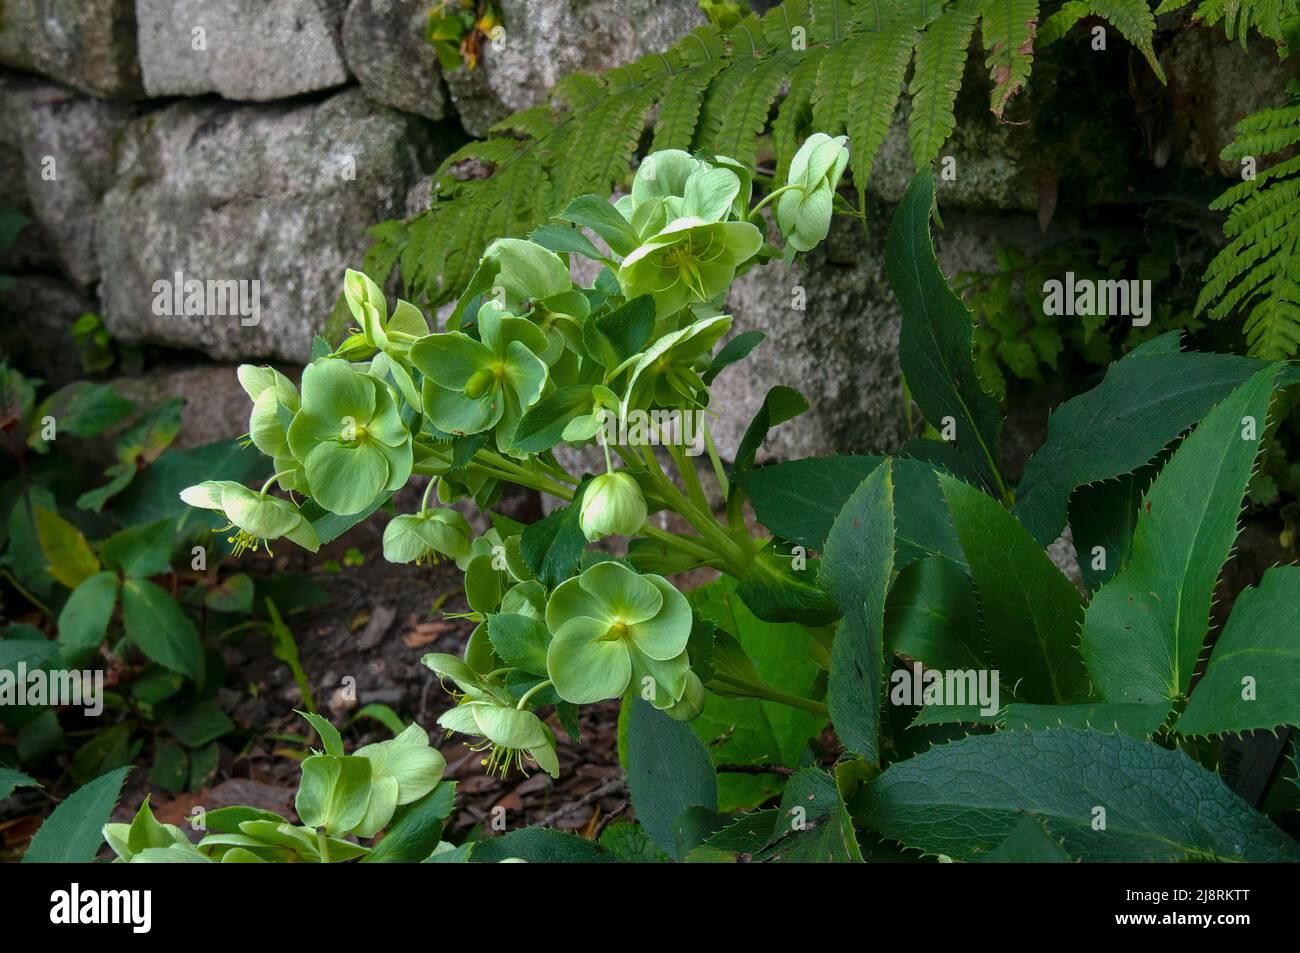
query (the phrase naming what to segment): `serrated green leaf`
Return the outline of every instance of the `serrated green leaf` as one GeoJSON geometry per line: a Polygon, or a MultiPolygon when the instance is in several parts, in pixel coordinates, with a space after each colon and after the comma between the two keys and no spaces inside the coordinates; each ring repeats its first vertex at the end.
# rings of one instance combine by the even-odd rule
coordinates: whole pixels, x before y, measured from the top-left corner
{"type": "Polygon", "coordinates": [[[1080,647],[1097,690],[1110,702],[1161,703],[1186,693],[1206,635],[1214,587],[1236,537],[1242,501],[1265,428],[1269,404],[1279,364],[1259,371],[1222,401],[1180,445],[1147,492],[1134,534],[1130,561],[1099,590],[1086,611],[1080,647]],[[1244,419],[1253,418],[1254,436],[1248,435],[1244,419]]]}
{"type": "MultiPolygon", "coordinates": [[[[1061,405],[1049,418],[1047,440],[1031,458],[1018,487],[1014,513],[1041,545],[1052,542],[1066,523],[1068,499],[1076,487],[1114,478],[1140,468],[1234,389],[1266,365],[1252,359],[1232,355],[1152,351],[1133,353],[1111,365],[1101,384],[1061,405]]],[[[1177,343],[1173,333],[1156,340],[1177,343]]]]}
{"type": "Polygon", "coordinates": [[[1003,681],[1023,699],[1064,705],[1088,695],[1088,677],[1075,643],[1083,608],[1079,593],[1010,512],[986,494],[954,478],[940,474],[939,482],[949,505],[957,535],[964,548],[982,608],[985,635],[1003,681]]]}
{"type": "Polygon", "coordinates": [[[717,811],[718,801],[716,776],[707,751],[688,725],[673,719],[638,697],[631,702],[628,722],[627,763],[628,784],[637,817],[655,844],[679,860],[683,857],[677,837],[677,820],[687,808],[700,807],[710,811],[717,811]]]}
{"type": "Polygon", "coordinates": [[[884,836],[921,851],[967,861],[980,860],[1011,835],[1028,810],[1048,816],[1067,853],[1086,861],[1181,861],[1185,860],[1300,861],[1300,847],[1221,782],[1182,753],[1120,735],[1063,729],[1052,731],[1018,731],[972,736],[932,749],[888,769],[865,791],[865,823],[884,836]],[[1104,809],[1104,828],[1093,826],[1101,817],[1097,809],[1104,809]]]}
{"type": "Polygon", "coordinates": [[[103,843],[101,830],[109,820],[130,767],[126,766],[109,772],[82,786],[58,805],[37,831],[22,859],[22,863],[87,863],[92,861],[103,843]]]}
{"type": "Polygon", "coordinates": [[[1173,727],[1178,733],[1197,736],[1276,728],[1283,725],[1300,726],[1300,643],[1300,566],[1279,566],[1265,571],[1258,588],[1248,588],[1239,595],[1223,631],[1215,644],[1205,674],[1192,692],[1190,704],[1173,727]]]}

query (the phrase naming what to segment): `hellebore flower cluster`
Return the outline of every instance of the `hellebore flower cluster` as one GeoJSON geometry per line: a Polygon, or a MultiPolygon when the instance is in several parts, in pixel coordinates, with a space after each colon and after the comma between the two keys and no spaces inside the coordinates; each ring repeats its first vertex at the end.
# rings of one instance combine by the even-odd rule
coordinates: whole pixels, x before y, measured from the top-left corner
{"type": "MultiPolygon", "coordinates": [[[[664,575],[701,566],[748,578],[765,541],[751,539],[706,421],[713,378],[755,346],[753,333],[724,344],[733,327],[725,302],[736,276],[781,254],[765,240],[761,207],[771,201],[788,253],[809,249],[826,236],[847,157],[844,138],[815,134],[797,152],[787,181],[754,206],[753,172],[727,157],[663,150],[644,157],[627,194],[615,202],[584,195],[530,237],[493,240],[439,331],[414,303],[386,300],[379,276],[348,270],[343,293],[356,327],[330,352],[318,342],[299,386],[273,367],[240,367],[239,380],[252,401],[248,439],[274,462],[274,474],[259,492],[233,482],[207,482],[183,491],[186,503],[225,513],[237,552],[284,537],[314,551],[320,546],[319,509],[298,505],[297,494],[340,519],[388,509],[382,549],[389,562],[425,565],[446,557],[464,573],[465,618],[476,624],[461,656],[436,653],[425,657],[457,702],[439,721],[444,729],[466,735],[490,772],[535,765],[557,776],[556,734],[548,719],[576,734],[573,706],[636,694],[675,719],[694,719],[704,707],[708,689],[720,690],[713,661],[692,671],[692,605],[664,575]],[[559,502],[542,521],[527,527],[501,514],[496,505],[509,484],[535,489],[559,502]],[[705,450],[728,510],[725,520],[714,513],[691,456],[705,450]],[[390,500],[414,475],[428,480],[418,510],[393,514],[390,500]],[[570,473],[566,449],[603,451],[603,470],[570,473]],[[492,521],[479,536],[457,507],[470,498],[492,521]],[[624,558],[586,549],[608,537],[630,537],[624,558]],[[586,257],[598,272],[589,286],[573,280],[575,258],[586,257]],[[676,524],[651,519],[666,510],[676,514],[676,524]],[[292,498],[268,496],[272,484],[292,498]]],[[[398,807],[424,795],[441,777],[442,760],[412,731],[349,756],[329,750],[304,762],[304,804],[327,832],[379,832],[398,807]]],[[[725,691],[745,694],[758,676],[738,663],[727,670],[725,691]]]]}

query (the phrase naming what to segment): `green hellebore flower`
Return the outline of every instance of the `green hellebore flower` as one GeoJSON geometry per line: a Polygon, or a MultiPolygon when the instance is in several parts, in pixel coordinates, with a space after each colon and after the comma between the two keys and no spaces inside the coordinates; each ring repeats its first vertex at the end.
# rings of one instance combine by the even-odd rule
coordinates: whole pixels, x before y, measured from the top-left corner
{"type": "Polygon", "coordinates": [[[667,708],[683,696],[689,665],[685,651],[692,625],[692,613],[686,598],[660,575],[640,575],[620,563],[602,561],[556,587],[547,604],[546,623],[553,635],[547,654],[547,667],[557,693],[571,703],[582,704],[620,697],[635,678],[639,690],[652,686],[656,707],[667,708]]]}
{"type": "Polygon", "coordinates": [[[739,176],[729,168],[715,166],[695,158],[679,150],[663,150],[647,156],[638,169],[630,194],[614,204],[642,240],[662,231],[671,222],[682,217],[693,217],[708,222],[721,222],[729,216],[742,186],[739,176]]]}
{"type": "Polygon", "coordinates": [[[327,510],[342,515],[357,514],[382,493],[399,489],[409,478],[413,462],[411,436],[401,419],[397,405],[386,383],[355,370],[343,360],[325,358],[308,365],[303,374],[301,408],[287,431],[288,442],[294,456],[302,462],[315,499],[327,510]]]}
{"type": "Polygon", "coordinates": [[[808,138],[792,159],[787,183],[797,187],[783,194],[777,199],[776,216],[778,226],[787,240],[788,248],[801,252],[810,250],[827,236],[832,218],[834,193],[849,158],[845,136],[832,138],[823,133],[815,133],[808,138]]]}
{"type": "Polygon", "coordinates": [[[425,415],[443,432],[472,435],[495,427],[498,445],[507,448],[521,415],[539,398],[546,382],[547,367],[538,355],[547,349],[545,333],[526,319],[506,316],[487,304],[479,311],[480,342],[459,331],[429,335],[412,346],[411,361],[425,375],[422,396],[425,415]]]}
{"type": "Polygon", "coordinates": [[[488,774],[497,773],[504,777],[512,765],[526,774],[525,759],[532,761],[553,777],[559,777],[559,766],[554,733],[532,711],[520,710],[489,695],[465,701],[444,713],[437,723],[449,731],[470,735],[478,739],[468,746],[474,751],[488,752],[482,761],[488,774]]]}
{"type": "Polygon", "coordinates": [[[364,818],[352,831],[360,837],[373,837],[390,822],[397,807],[419,800],[431,791],[441,779],[446,767],[445,759],[439,751],[428,744],[428,734],[422,727],[412,724],[393,739],[361,747],[353,754],[371,761],[371,779],[370,798],[364,818]]]}
{"type": "Polygon", "coordinates": [[[301,465],[293,458],[287,439],[287,425],[301,405],[297,389],[285,375],[268,366],[245,365],[237,368],[238,381],[253,402],[249,423],[249,435],[256,448],[274,460],[278,486],[287,491],[308,492],[308,484],[301,465]]]}
{"type": "Polygon", "coordinates": [[[585,490],[580,510],[580,526],[588,541],[595,541],[606,535],[633,536],[644,527],[648,514],[646,502],[637,481],[628,473],[620,471],[605,473],[594,478],[585,490]]]}
{"type": "Polygon", "coordinates": [[[319,549],[320,540],[314,527],[291,502],[257,492],[233,481],[207,481],[184,489],[179,496],[188,505],[222,512],[231,525],[239,531],[227,541],[234,543],[234,551],[237,556],[249,548],[255,551],[269,540],[285,537],[314,553],[319,549]]]}
{"type": "Polygon", "coordinates": [[[755,255],[762,246],[762,234],[749,222],[712,222],[696,217],[681,217],[671,222],[628,255],[619,268],[617,278],[628,299],[647,293],[653,297],[658,317],[674,314],[692,304],[708,302],[724,294],[730,286],[740,265],[755,255]]]}
{"type": "Polygon", "coordinates": [[[647,409],[653,404],[668,407],[699,403],[697,396],[708,388],[693,368],[696,363],[711,353],[714,347],[731,328],[732,318],[726,314],[698,320],[684,328],[662,336],[644,352],[629,359],[624,366],[631,363],[631,372],[621,410],[623,419],[628,419],[631,409],[647,409]]]}
{"type": "Polygon", "coordinates": [[[387,524],[383,537],[383,550],[385,559],[392,563],[435,562],[439,554],[455,559],[468,555],[471,550],[472,529],[461,514],[452,509],[434,508],[417,513],[396,516],[387,524]]]}
{"type": "Polygon", "coordinates": [[[482,266],[497,268],[485,307],[495,308],[500,313],[529,318],[546,336],[546,346],[538,354],[548,366],[556,363],[567,349],[582,354],[582,322],[590,311],[590,301],[573,284],[568,267],[557,254],[534,242],[520,239],[502,238],[493,242],[484,253],[482,266]]]}

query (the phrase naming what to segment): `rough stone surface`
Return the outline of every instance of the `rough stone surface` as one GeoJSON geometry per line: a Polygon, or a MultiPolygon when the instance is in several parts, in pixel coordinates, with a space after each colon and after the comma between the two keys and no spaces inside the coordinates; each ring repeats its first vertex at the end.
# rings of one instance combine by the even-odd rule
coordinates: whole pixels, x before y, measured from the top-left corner
{"type": "Polygon", "coordinates": [[[1160,58],[1170,84],[1164,93],[1167,115],[1165,125],[1171,142],[1169,148],[1180,163],[1225,176],[1240,177],[1240,165],[1219,159],[1220,151],[1234,138],[1234,127],[1242,118],[1264,107],[1280,103],[1292,72],[1278,63],[1272,42],[1253,37],[1245,50],[1235,43],[1225,43],[1217,31],[1202,29],[1186,29],[1175,34],[1160,58]]]}
{"type": "MultiPolygon", "coordinates": [[[[859,226],[839,217],[826,243],[788,269],[780,261],[752,271],[738,280],[727,303],[735,317],[733,334],[758,329],[768,337],[742,362],[724,371],[714,382],[711,409],[722,416],[710,424],[722,455],[730,459],[769,389],[777,384],[795,388],[807,398],[811,408],[801,418],[773,429],[759,459],[790,459],[834,453],[870,453],[896,450],[905,438],[902,393],[897,352],[900,314],[884,269],[884,244],[888,210],[872,213],[879,224],[865,240],[859,226]],[[802,294],[806,310],[793,306],[802,294]]],[[[978,216],[955,211],[945,217],[946,227],[936,235],[937,254],[945,274],[992,267],[995,244],[1026,239],[1038,231],[1033,219],[1026,215],[978,216]]]]}
{"type": "Polygon", "coordinates": [[[137,98],[142,92],[136,54],[135,0],[5,0],[0,5],[0,63],[40,74],[98,96],[125,98],[137,98]]]}
{"type": "Polygon", "coordinates": [[[498,40],[485,43],[482,61],[474,71],[461,67],[445,75],[447,84],[466,131],[480,137],[494,123],[510,113],[537,104],[557,79],[574,70],[599,71],[626,63],[646,53],[662,50],[706,20],[695,0],[659,0],[653,4],[637,0],[503,0],[499,5],[505,33],[498,40]]]}
{"type": "MultiPolygon", "coordinates": [[[[186,400],[182,412],[182,430],[172,446],[181,449],[238,437],[247,433],[251,403],[239,383],[234,366],[207,365],[113,380],[113,386],[122,396],[142,407],[149,407],[177,397],[186,400]]],[[[297,377],[292,368],[281,368],[297,377]]]]}
{"type": "Polygon", "coordinates": [[[339,294],[345,268],[359,263],[370,241],[365,231],[374,223],[401,214],[406,191],[426,159],[422,120],[375,106],[358,90],[347,91],[316,105],[243,107],[183,102],[134,122],[127,132],[116,185],[105,196],[96,239],[104,275],[102,293],[106,322],[111,332],[128,342],[146,341],[199,350],[224,360],[274,358],[301,362],[308,357],[312,334],[322,328],[339,294]],[[260,281],[260,320],[245,326],[238,314],[183,316],[155,313],[155,282],[172,280],[179,270],[187,281],[260,281]]]}
{"type": "Polygon", "coordinates": [[[71,331],[73,325],[81,314],[95,310],[95,304],[83,290],[51,277],[28,275],[16,277],[13,282],[0,296],[0,325],[4,330],[3,354],[25,373],[43,380],[53,389],[84,376],[79,355],[71,331]]]}
{"type": "Polygon", "coordinates": [[[91,285],[100,279],[94,239],[100,202],[112,179],[114,153],[118,137],[137,110],[129,104],[106,101],[76,94],[63,87],[45,84],[28,91],[22,131],[22,155],[27,197],[34,216],[63,272],[80,285],[91,285]]]}
{"type": "Polygon", "coordinates": [[[144,86],[150,96],[197,95],[214,92],[231,100],[267,101],[340,86],[349,79],[339,34],[347,0],[138,0],[139,54],[144,86]]]}
{"type": "Polygon", "coordinates": [[[445,117],[447,109],[447,99],[434,47],[424,39],[423,26],[427,12],[422,4],[412,4],[394,0],[353,0],[344,21],[342,39],[347,65],[360,82],[367,95],[378,103],[437,120],[445,117]]]}

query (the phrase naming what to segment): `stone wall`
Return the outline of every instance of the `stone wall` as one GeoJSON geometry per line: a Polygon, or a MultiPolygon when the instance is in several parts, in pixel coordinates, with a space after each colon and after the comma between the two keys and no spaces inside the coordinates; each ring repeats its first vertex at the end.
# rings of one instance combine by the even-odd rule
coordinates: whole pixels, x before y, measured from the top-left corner
{"type": "MultiPolygon", "coordinates": [[[[99,311],[116,339],[148,348],[158,393],[211,394],[217,366],[248,359],[300,363],[334,307],[344,269],[361,261],[370,225],[420,209],[428,200],[429,174],[449,149],[508,113],[542,101],[550,84],[569,69],[601,70],[665,46],[704,21],[695,0],[501,0],[504,37],[486,46],[480,67],[443,72],[420,30],[429,5],[425,0],[2,0],[0,15],[0,205],[16,208],[35,222],[0,260],[0,271],[19,276],[0,304],[8,351],[55,384],[77,374],[67,329],[82,311],[99,311]],[[215,318],[159,313],[155,282],[258,280],[257,315],[215,318]]],[[[1166,198],[1203,211],[1208,175],[1225,175],[1216,158],[1234,120],[1276,97],[1284,81],[1262,50],[1243,51],[1214,32],[1171,22],[1159,37],[1170,86],[1140,79],[1149,72],[1116,36],[1109,52],[1092,53],[1083,37],[1070,37],[1039,57],[1019,114],[1031,117],[1026,125],[997,124],[987,109],[983,56],[973,50],[959,107],[960,129],[946,150],[958,159],[958,178],[939,186],[946,227],[937,241],[945,270],[989,268],[998,242],[1070,233],[1083,206],[1166,198]]],[[[902,396],[896,369],[897,308],[883,275],[883,236],[888,217],[912,172],[902,108],[870,182],[868,228],[840,224],[824,247],[788,271],[779,265],[745,276],[731,298],[738,330],[762,329],[769,339],[749,360],[718,378],[719,444],[733,447],[771,383],[786,383],[805,391],[813,407],[801,424],[775,430],[770,451],[783,456],[896,447],[901,438],[902,396]]],[[[209,438],[242,431],[245,421],[207,412],[193,417],[209,438]]]]}

